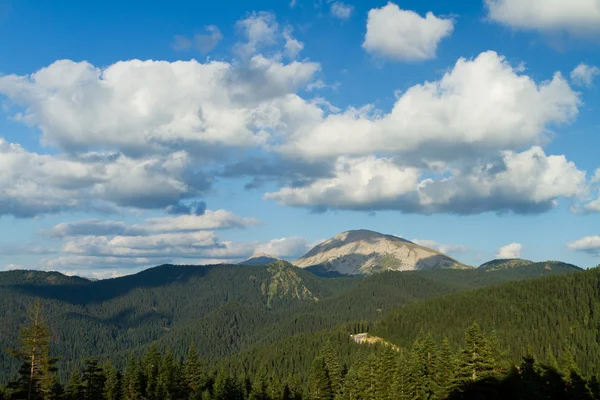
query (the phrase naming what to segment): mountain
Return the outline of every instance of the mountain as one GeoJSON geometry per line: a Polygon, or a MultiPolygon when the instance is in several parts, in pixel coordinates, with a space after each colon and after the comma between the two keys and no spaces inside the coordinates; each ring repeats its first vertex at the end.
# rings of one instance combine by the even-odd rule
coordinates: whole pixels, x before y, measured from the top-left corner
{"type": "Polygon", "coordinates": [[[538,277],[545,271],[551,271],[561,273],[567,273],[581,270],[581,268],[574,265],[558,261],[554,261],[534,262],[529,260],[517,259],[497,259],[485,263],[479,266],[476,270],[489,272],[492,271],[514,271],[517,273],[526,273],[537,274],[538,277]]]}
{"type": "Polygon", "coordinates": [[[491,271],[503,269],[510,269],[533,264],[533,261],[515,258],[511,259],[495,259],[482,264],[478,268],[478,269],[487,271],[491,271]]]}
{"type": "Polygon", "coordinates": [[[402,271],[448,268],[459,269],[471,268],[448,256],[437,251],[414,243],[393,235],[387,235],[368,230],[353,230],[341,233],[326,241],[316,246],[305,255],[292,263],[301,268],[308,268],[316,273],[326,274],[359,275],[368,275],[385,270],[402,271]]]}
{"type": "MultiPolygon", "coordinates": [[[[315,352],[322,346],[324,332],[357,323],[359,332],[395,308],[437,297],[514,280],[564,273],[568,269],[538,267],[530,271],[526,267],[508,270],[482,271],[475,269],[428,269],[404,272],[387,271],[367,276],[358,275],[332,279],[321,277],[284,261],[259,266],[239,265],[181,266],[163,265],[122,277],[94,281],[53,272],[31,271],[0,271],[0,349],[13,348],[17,345],[18,329],[25,322],[27,308],[38,298],[42,299],[44,313],[53,336],[52,352],[61,356],[61,371],[82,367],[81,360],[94,355],[122,366],[131,351],[141,355],[155,341],[162,350],[169,347],[178,359],[186,354],[191,343],[195,344],[201,357],[208,363],[215,363],[237,354],[269,345],[272,356],[287,359],[306,352],[306,348],[299,344],[292,353],[280,354],[276,344],[289,338],[309,341],[315,352]]],[[[0,351],[0,382],[5,380],[9,372],[19,368],[6,352],[0,351]]]]}
{"type": "Polygon", "coordinates": [[[250,265],[248,266],[266,265],[280,260],[279,259],[279,258],[271,256],[267,254],[257,254],[242,262],[238,263],[238,265],[250,265]]]}

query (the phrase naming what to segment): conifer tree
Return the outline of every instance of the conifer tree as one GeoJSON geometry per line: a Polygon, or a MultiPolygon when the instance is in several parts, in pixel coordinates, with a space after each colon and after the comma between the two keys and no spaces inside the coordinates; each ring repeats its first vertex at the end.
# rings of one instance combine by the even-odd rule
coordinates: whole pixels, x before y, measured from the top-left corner
{"type": "Polygon", "coordinates": [[[331,384],[331,389],[334,396],[341,393],[342,385],[342,372],[335,349],[333,345],[329,339],[325,344],[322,350],[322,354],[326,367],[327,371],[331,384]]]}
{"type": "Polygon", "coordinates": [[[85,366],[82,372],[83,399],[88,400],[103,400],[105,377],[102,368],[100,367],[96,358],[93,358],[85,360],[85,366]]]}
{"type": "Polygon", "coordinates": [[[122,390],[123,400],[140,400],[144,399],[143,386],[143,374],[139,364],[135,358],[134,354],[131,352],[125,369],[122,381],[122,390]]]}
{"type": "Polygon", "coordinates": [[[218,373],[213,387],[213,400],[239,400],[243,399],[242,389],[235,378],[227,371],[223,368],[221,368],[218,373]]]}
{"type": "Polygon", "coordinates": [[[142,363],[143,373],[145,377],[145,388],[146,398],[149,400],[162,400],[161,393],[160,395],[158,386],[159,376],[159,370],[162,358],[157,346],[156,342],[153,342],[145,356],[142,363]]]}
{"type": "Polygon", "coordinates": [[[181,379],[180,366],[174,359],[171,349],[169,347],[160,363],[158,379],[158,399],[171,400],[182,398],[182,383],[181,379]]]}
{"type": "Polygon", "coordinates": [[[105,381],[104,386],[104,396],[105,400],[120,400],[122,395],[121,392],[121,380],[120,375],[118,371],[110,362],[106,362],[104,366],[105,381]]]}
{"type": "Polygon", "coordinates": [[[23,365],[20,371],[20,377],[19,381],[24,398],[30,400],[41,399],[49,396],[55,381],[54,374],[56,370],[55,364],[59,359],[50,357],[50,329],[46,324],[42,312],[42,302],[38,299],[28,311],[28,325],[21,327],[19,338],[21,345],[19,348],[9,350],[9,353],[15,358],[23,361],[23,365]]]}
{"type": "Polygon", "coordinates": [[[253,381],[249,395],[249,400],[268,400],[267,392],[267,388],[266,371],[263,365],[255,376],[253,381]]]}
{"type": "Polygon", "coordinates": [[[411,395],[415,398],[422,399],[428,399],[433,398],[436,392],[436,383],[435,379],[437,374],[437,352],[435,344],[430,336],[426,336],[421,333],[414,343],[409,354],[410,380],[409,379],[411,395]]]}
{"type": "Polygon", "coordinates": [[[81,372],[78,370],[74,370],[70,377],[69,381],[66,388],[66,396],[68,400],[79,400],[83,399],[84,393],[84,389],[81,377],[81,372]]]}
{"type": "Polygon", "coordinates": [[[331,386],[331,382],[328,374],[326,365],[323,357],[316,357],[313,362],[310,375],[308,388],[310,397],[310,400],[329,400],[333,399],[333,394],[331,386]]]}
{"type": "Polygon", "coordinates": [[[437,388],[436,389],[436,395],[441,398],[445,397],[453,388],[455,377],[456,362],[454,354],[451,348],[449,340],[445,338],[440,346],[438,358],[438,365],[436,377],[437,388]]]}
{"type": "Polygon", "coordinates": [[[343,386],[341,394],[334,399],[338,400],[352,400],[360,398],[360,391],[359,368],[360,363],[356,362],[349,370],[345,377],[343,386]]]}
{"type": "Polygon", "coordinates": [[[460,364],[458,370],[458,382],[462,384],[494,376],[497,374],[495,355],[495,350],[481,331],[477,323],[473,323],[465,332],[465,347],[461,355],[460,364]]]}
{"type": "Polygon", "coordinates": [[[396,400],[412,400],[411,381],[411,373],[409,363],[406,355],[401,355],[397,362],[397,367],[396,365],[395,372],[394,381],[390,389],[390,398],[396,400]]]}
{"type": "Polygon", "coordinates": [[[360,394],[363,398],[368,399],[376,399],[377,391],[376,391],[378,379],[379,364],[379,360],[375,353],[368,354],[368,356],[359,373],[360,389],[360,394]]]}
{"type": "Polygon", "coordinates": [[[207,378],[195,347],[192,343],[189,349],[187,358],[184,364],[184,368],[185,382],[190,391],[189,400],[200,400],[203,392],[207,386],[207,378]]]}
{"type": "Polygon", "coordinates": [[[396,399],[391,395],[390,390],[393,383],[397,362],[397,353],[389,347],[386,347],[378,360],[377,371],[377,376],[375,394],[375,400],[394,400],[396,399]]]}

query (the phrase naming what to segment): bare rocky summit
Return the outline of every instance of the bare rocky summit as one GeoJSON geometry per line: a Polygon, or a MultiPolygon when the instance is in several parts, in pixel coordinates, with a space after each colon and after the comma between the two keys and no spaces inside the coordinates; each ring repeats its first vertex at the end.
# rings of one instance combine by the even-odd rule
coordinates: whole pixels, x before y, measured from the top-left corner
{"type": "Polygon", "coordinates": [[[463,269],[471,268],[444,254],[393,235],[387,235],[368,230],[354,230],[341,233],[315,247],[305,255],[292,263],[297,266],[303,268],[319,268],[326,272],[333,272],[346,275],[367,275],[386,270],[403,271],[444,268],[463,269]]]}

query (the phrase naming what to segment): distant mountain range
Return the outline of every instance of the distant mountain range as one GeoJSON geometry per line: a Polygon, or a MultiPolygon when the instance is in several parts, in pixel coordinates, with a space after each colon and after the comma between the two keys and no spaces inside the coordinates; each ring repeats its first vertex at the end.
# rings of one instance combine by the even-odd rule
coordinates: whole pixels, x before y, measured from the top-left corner
{"type": "MultiPolygon", "coordinates": [[[[476,269],[438,251],[415,243],[394,235],[390,235],[368,230],[351,230],[339,234],[314,247],[306,254],[291,263],[296,266],[307,270],[319,276],[333,277],[340,276],[370,275],[384,271],[410,271],[448,269],[476,269]]],[[[575,265],[554,261],[547,261],[539,263],[534,261],[514,258],[516,259],[497,259],[481,264],[477,269],[483,271],[511,270],[523,267],[530,267],[523,273],[528,274],[532,271],[558,269],[561,273],[581,269],[575,265]]],[[[257,254],[238,264],[252,266],[265,265],[278,261],[279,258],[266,254],[257,254]]]]}

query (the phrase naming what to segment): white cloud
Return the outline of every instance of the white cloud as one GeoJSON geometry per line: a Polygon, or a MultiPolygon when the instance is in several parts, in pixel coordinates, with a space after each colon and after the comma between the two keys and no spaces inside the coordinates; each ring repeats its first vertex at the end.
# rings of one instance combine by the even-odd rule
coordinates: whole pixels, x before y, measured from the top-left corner
{"type": "Polygon", "coordinates": [[[185,153],[178,152],[165,156],[158,156],[152,159],[134,159],[117,155],[89,154],[82,158],[70,159],[66,157],[37,154],[28,152],[18,145],[9,143],[0,137],[0,215],[10,214],[19,217],[28,217],[40,214],[72,210],[92,210],[109,211],[116,207],[161,208],[176,203],[183,197],[187,197],[198,194],[200,181],[187,181],[184,172],[189,165],[189,159],[185,153]]]}
{"type": "Polygon", "coordinates": [[[563,156],[546,156],[542,148],[534,147],[518,154],[510,151],[503,152],[500,159],[493,163],[473,165],[469,168],[444,170],[435,178],[422,178],[418,169],[398,166],[389,159],[371,157],[355,159],[340,157],[336,164],[334,177],[318,179],[306,186],[284,188],[279,191],[265,194],[265,199],[274,199],[283,205],[321,209],[380,210],[395,209],[407,212],[472,214],[490,211],[512,211],[518,213],[541,212],[553,208],[558,197],[573,197],[585,191],[585,172],[579,170],[563,156]]]}
{"type": "Polygon", "coordinates": [[[242,228],[259,225],[260,221],[255,218],[246,218],[240,217],[227,210],[207,210],[203,215],[183,215],[175,217],[161,217],[149,218],[140,224],[128,225],[121,221],[106,221],[95,219],[84,220],[57,224],[47,233],[51,236],[60,238],[72,236],[107,235],[134,236],[140,236],[158,233],[187,232],[206,230],[213,230],[237,228],[242,228]]]}
{"type": "Polygon", "coordinates": [[[431,240],[423,240],[415,239],[411,241],[421,246],[427,247],[438,251],[445,254],[449,254],[464,253],[468,251],[468,247],[461,245],[448,244],[444,244],[431,240]]]}
{"type": "Polygon", "coordinates": [[[496,258],[501,259],[505,259],[520,258],[523,250],[523,245],[519,243],[514,242],[498,249],[496,254],[496,258]]]}
{"type": "Polygon", "coordinates": [[[214,25],[209,25],[204,28],[207,33],[201,34],[199,33],[194,35],[191,39],[182,35],[175,35],[172,47],[177,51],[184,51],[189,50],[193,47],[204,55],[214,49],[223,38],[222,34],[218,27],[214,25]]]}
{"type": "Polygon", "coordinates": [[[291,27],[287,26],[283,32],[283,36],[285,40],[285,44],[284,46],[286,55],[291,59],[295,59],[299,53],[303,50],[304,44],[296,39],[292,35],[293,31],[291,27]]]}
{"type": "Polygon", "coordinates": [[[571,79],[574,84],[581,86],[585,86],[589,87],[592,86],[594,80],[600,73],[600,68],[593,66],[588,65],[584,63],[580,63],[571,73],[571,79]]]}
{"type": "Polygon", "coordinates": [[[368,14],[367,31],[363,45],[364,50],[377,55],[396,60],[409,61],[420,61],[435,58],[436,51],[440,41],[452,33],[454,26],[454,20],[439,18],[429,11],[424,18],[412,11],[400,9],[396,4],[389,2],[386,6],[376,9],[371,9],[368,14]]]}
{"type": "Polygon", "coordinates": [[[312,248],[305,237],[286,237],[272,240],[257,246],[253,254],[253,256],[260,254],[265,254],[279,258],[295,258],[305,254],[307,252],[312,248]]]}
{"type": "Polygon", "coordinates": [[[350,5],[344,3],[340,1],[336,1],[331,4],[330,10],[333,17],[340,19],[345,20],[349,19],[353,11],[354,7],[350,5]]]}
{"type": "Polygon", "coordinates": [[[461,58],[451,71],[447,72],[439,81],[429,82],[411,87],[398,98],[390,113],[385,114],[374,112],[373,107],[351,108],[341,113],[336,113],[306,121],[298,130],[290,135],[279,150],[286,154],[311,159],[344,155],[393,154],[403,153],[407,157],[419,157],[425,160],[445,160],[462,157],[466,154],[484,154],[490,151],[519,148],[544,142],[552,124],[569,122],[577,115],[580,102],[578,95],[558,72],[548,81],[537,83],[527,75],[522,74],[522,69],[513,67],[501,56],[489,50],[470,60],[461,58]]]}
{"type": "Polygon", "coordinates": [[[195,60],[174,62],[146,61],[135,60],[119,62],[100,70],[87,62],[58,61],[29,76],[6,75],[0,77],[0,91],[18,104],[26,107],[25,113],[15,115],[16,119],[39,127],[42,131],[43,142],[71,151],[84,151],[94,149],[117,151],[134,156],[156,152],[172,151],[185,148],[190,151],[205,152],[208,146],[254,146],[265,142],[266,132],[256,126],[265,116],[265,107],[261,102],[288,95],[312,80],[313,75],[319,68],[319,64],[296,62],[286,65],[262,56],[254,56],[248,65],[239,70],[224,62],[199,63],[195,60]]]}
{"type": "Polygon", "coordinates": [[[247,42],[237,44],[237,51],[241,56],[246,57],[254,55],[264,47],[275,44],[277,39],[277,34],[279,27],[274,14],[267,12],[255,12],[245,19],[238,21],[237,26],[242,32],[247,42]]]}
{"type": "Polygon", "coordinates": [[[399,168],[390,160],[385,158],[379,159],[372,156],[356,159],[341,157],[335,164],[335,177],[320,179],[307,186],[294,188],[284,188],[276,193],[269,193],[265,194],[265,199],[274,199],[285,205],[350,209],[363,207],[378,202],[392,202],[399,197],[415,190],[418,183],[418,170],[414,168],[399,168]]]}
{"type": "Polygon", "coordinates": [[[196,34],[194,37],[194,41],[197,49],[202,53],[206,53],[210,51],[215,48],[218,43],[223,39],[223,35],[217,26],[213,25],[205,26],[206,34],[196,34]]]}
{"type": "Polygon", "coordinates": [[[567,244],[567,248],[571,250],[576,251],[588,253],[594,255],[600,255],[600,236],[587,236],[567,244]]]}
{"type": "Polygon", "coordinates": [[[517,28],[524,29],[533,29],[543,31],[563,30],[578,34],[588,34],[600,31],[600,3],[596,0],[571,0],[567,1],[559,0],[484,0],[488,10],[488,16],[491,20],[517,28]]]}

